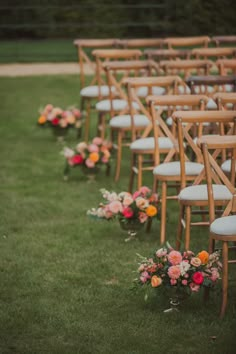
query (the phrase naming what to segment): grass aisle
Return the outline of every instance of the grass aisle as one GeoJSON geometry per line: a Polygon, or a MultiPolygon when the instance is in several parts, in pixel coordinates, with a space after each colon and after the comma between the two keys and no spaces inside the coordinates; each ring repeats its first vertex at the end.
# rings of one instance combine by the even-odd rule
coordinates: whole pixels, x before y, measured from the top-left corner
{"type": "MultiPolygon", "coordinates": [[[[235,281],[230,291],[228,312],[223,321],[218,318],[220,299],[219,288],[212,296],[207,307],[202,304],[202,294],[194,295],[184,304],[180,313],[173,315],[163,314],[163,310],[168,306],[168,299],[159,292],[151,295],[145,304],[143,293],[131,291],[137,263],[136,253],[148,255],[158,247],[159,223],[154,223],[151,233],[140,232],[139,241],[124,243],[125,234],[116,223],[95,222],[86,216],[87,209],[97,205],[101,198],[99,189],[103,187],[117,191],[126,190],[128,185],[129,161],[128,152],[122,162],[122,177],[116,185],[111,177],[106,177],[101,173],[94,184],[88,184],[85,177],[74,169],[68,182],[63,181],[64,160],[60,153],[61,145],[55,141],[50,130],[37,128],[38,107],[50,103],[63,107],[77,103],[79,88],[78,77],[72,76],[13,78],[1,78],[0,87],[1,115],[1,136],[0,143],[1,153],[0,186],[1,190],[0,259],[0,354],[65,354],[122,353],[126,354],[177,353],[212,353],[229,354],[234,353],[235,315],[235,281]]],[[[168,212],[168,240],[173,244],[176,230],[177,205],[171,203],[168,212]]],[[[207,231],[194,231],[192,238],[194,252],[207,247],[207,231]]],[[[67,140],[70,146],[76,145],[75,132],[70,131],[67,140]]],[[[146,176],[145,184],[151,185],[151,178],[146,176]]]]}

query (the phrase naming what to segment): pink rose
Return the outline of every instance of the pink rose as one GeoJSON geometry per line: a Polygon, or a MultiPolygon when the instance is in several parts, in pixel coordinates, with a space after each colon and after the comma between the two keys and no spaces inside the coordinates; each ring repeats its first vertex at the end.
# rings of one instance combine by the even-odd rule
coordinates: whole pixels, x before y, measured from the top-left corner
{"type": "Polygon", "coordinates": [[[148,282],[146,281],[151,278],[150,277],[150,276],[148,272],[146,271],[145,271],[141,273],[140,279],[142,283],[148,282]]]}
{"type": "Polygon", "coordinates": [[[141,197],[137,197],[136,200],[136,204],[139,209],[144,209],[148,207],[148,203],[149,204],[147,200],[141,197]]]}
{"type": "Polygon", "coordinates": [[[177,280],[175,279],[170,279],[170,284],[172,285],[176,285],[177,284],[177,280]]]}
{"type": "Polygon", "coordinates": [[[76,165],[83,164],[84,161],[81,155],[74,155],[72,158],[73,164],[76,165]]]}
{"type": "Polygon", "coordinates": [[[123,207],[122,206],[121,202],[119,201],[115,201],[117,200],[113,201],[109,204],[109,209],[112,213],[117,214],[120,212],[122,212],[123,207]]]}
{"type": "Polygon", "coordinates": [[[180,252],[174,250],[172,251],[168,254],[168,260],[171,264],[175,265],[179,264],[182,260],[182,256],[180,252]]]}
{"type": "Polygon", "coordinates": [[[200,288],[200,286],[194,283],[190,283],[190,287],[191,291],[196,292],[198,292],[200,288]]]}
{"type": "Polygon", "coordinates": [[[95,137],[92,141],[93,144],[97,145],[101,145],[103,141],[102,138],[98,137],[95,137]]]}
{"type": "Polygon", "coordinates": [[[93,168],[95,165],[95,163],[88,158],[87,158],[85,162],[86,166],[89,168],[93,168]]]}
{"type": "Polygon", "coordinates": [[[192,275],[192,279],[195,284],[199,285],[203,283],[204,279],[204,278],[201,272],[196,272],[192,275]]]}
{"type": "Polygon", "coordinates": [[[166,256],[167,252],[168,251],[164,248],[162,248],[156,251],[156,256],[160,258],[161,257],[166,256]]]}
{"type": "Polygon", "coordinates": [[[123,200],[123,204],[124,206],[128,206],[132,204],[134,200],[133,201],[132,195],[127,193],[127,195],[126,193],[123,200]]]}
{"type": "Polygon", "coordinates": [[[188,283],[186,279],[182,280],[182,285],[186,286],[188,283]]]}
{"type": "Polygon", "coordinates": [[[59,123],[59,119],[57,118],[53,118],[51,121],[52,125],[57,126],[59,123]]]}
{"type": "Polygon", "coordinates": [[[217,269],[218,268],[212,268],[211,271],[211,275],[210,279],[214,282],[218,279],[219,279],[220,275],[217,269]]]}
{"type": "Polygon", "coordinates": [[[178,279],[180,277],[181,273],[179,266],[171,266],[170,268],[169,266],[168,273],[168,274],[171,279],[178,279]]]}
{"type": "Polygon", "coordinates": [[[143,195],[146,196],[146,194],[151,192],[151,191],[148,187],[144,186],[142,186],[139,190],[138,192],[143,195]]]}
{"type": "Polygon", "coordinates": [[[125,207],[127,208],[124,208],[122,214],[123,214],[125,218],[132,218],[132,217],[134,214],[133,210],[129,207],[125,207]]]}
{"type": "Polygon", "coordinates": [[[135,199],[140,196],[140,195],[139,191],[137,191],[133,193],[133,199],[135,199]]]}
{"type": "Polygon", "coordinates": [[[104,156],[101,158],[102,163],[107,164],[109,162],[109,158],[108,158],[104,156]]]}
{"type": "Polygon", "coordinates": [[[143,212],[141,212],[139,213],[139,217],[138,217],[140,222],[142,223],[146,222],[146,221],[148,218],[147,214],[143,212]]]}
{"type": "Polygon", "coordinates": [[[193,257],[190,262],[193,266],[198,267],[200,266],[202,262],[201,261],[198,257],[193,257]]]}
{"type": "Polygon", "coordinates": [[[88,147],[88,151],[91,152],[98,152],[99,150],[98,146],[95,144],[90,144],[88,147]]]}

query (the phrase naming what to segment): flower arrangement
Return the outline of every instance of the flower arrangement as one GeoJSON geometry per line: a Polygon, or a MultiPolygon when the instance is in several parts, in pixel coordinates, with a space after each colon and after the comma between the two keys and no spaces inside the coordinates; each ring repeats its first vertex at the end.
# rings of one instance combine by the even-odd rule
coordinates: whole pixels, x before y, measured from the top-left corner
{"type": "Polygon", "coordinates": [[[55,132],[59,132],[66,131],[67,128],[74,127],[78,129],[81,128],[82,120],[82,116],[81,111],[74,107],[70,107],[65,110],[62,109],[58,107],[54,107],[52,104],[48,104],[41,110],[40,111],[40,115],[38,119],[38,125],[43,126],[47,125],[48,126],[53,127],[55,132]]]}
{"type": "Polygon", "coordinates": [[[151,193],[151,191],[148,187],[144,186],[132,194],[127,192],[115,193],[117,192],[110,192],[105,189],[100,190],[103,196],[104,201],[100,203],[98,208],[93,208],[88,210],[87,214],[94,217],[101,219],[110,220],[118,219],[120,223],[125,225],[131,223],[139,222],[140,224],[144,224],[148,218],[151,218],[157,215],[158,211],[158,195],[151,193]]]}
{"type": "Polygon", "coordinates": [[[201,287],[213,288],[220,276],[220,271],[222,266],[219,260],[219,253],[217,252],[210,254],[204,250],[195,255],[192,251],[185,251],[182,253],[168,246],[158,249],[154,254],[152,258],[148,258],[138,255],[142,261],[139,262],[138,273],[138,278],[134,281],[142,286],[147,286],[153,288],[157,288],[161,286],[164,286],[170,289],[173,288],[189,295],[194,292],[198,292],[201,287]]]}
{"type": "Polygon", "coordinates": [[[69,171],[70,167],[74,167],[79,166],[83,167],[84,172],[92,173],[96,173],[99,169],[99,165],[106,165],[108,170],[110,166],[110,157],[111,155],[110,150],[112,146],[110,142],[104,140],[99,137],[95,137],[91,143],[81,142],[73,149],[68,147],[64,147],[62,153],[66,159],[66,166],[64,172],[64,176],[67,176],[69,171]]]}

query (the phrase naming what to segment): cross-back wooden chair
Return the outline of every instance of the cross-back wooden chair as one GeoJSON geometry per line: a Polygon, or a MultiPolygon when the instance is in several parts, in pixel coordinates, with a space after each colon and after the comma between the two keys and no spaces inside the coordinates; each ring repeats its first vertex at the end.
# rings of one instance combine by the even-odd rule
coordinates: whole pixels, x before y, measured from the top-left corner
{"type": "Polygon", "coordinates": [[[222,75],[236,75],[236,59],[220,59],[216,61],[216,65],[218,68],[219,74],[222,75]]]}
{"type": "Polygon", "coordinates": [[[160,68],[163,69],[163,70],[166,75],[177,74],[184,78],[185,79],[194,73],[198,75],[209,75],[210,71],[214,64],[212,61],[208,60],[174,60],[176,61],[170,60],[166,60],[168,61],[161,61],[159,64],[160,68]]]}
{"type": "Polygon", "coordinates": [[[162,48],[163,43],[163,39],[161,38],[134,38],[132,39],[120,39],[116,41],[116,43],[119,47],[127,49],[128,48],[150,48],[148,47],[162,48]]]}
{"type": "Polygon", "coordinates": [[[85,141],[88,141],[89,136],[90,124],[90,117],[91,105],[94,100],[99,101],[109,96],[109,87],[106,82],[104,69],[103,68],[103,63],[114,60],[136,60],[141,57],[142,53],[140,50],[130,49],[125,50],[123,49],[96,49],[91,52],[96,64],[96,73],[91,83],[91,86],[85,88],[81,91],[82,103],[82,110],[86,104],[85,129],[85,134],[84,132],[85,141]]]}
{"type": "MultiPolygon", "coordinates": [[[[145,109],[140,108],[139,103],[134,100],[130,100],[128,96],[128,92],[126,88],[128,78],[146,75],[150,77],[153,75],[158,75],[159,69],[158,65],[154,61],[148,60],[145,61],[142,60],[138,61],[116,61],[103,64],[107,75],[107,81],[110,88],[114,87],[117,93],[119,98],[114,98],[114,92],[110,89],[109,100],[99,102],[97,105],[101,112],[99,124],[101,136],[105,138],[106,126],[109,126],[111,133],[111,140],[117,151],[116,162],[115,181],[118,181],[120,174],[122,151],[123,146],[128,146],[131,142],[131,134],[132,128],[139,135],[142,130],[149,124],[149,120],[146,114],[147,113],[145,109]],[[108,115],[108,124],[105,122],[108,115]],[[108,110],[104,110],[107,106],[108,110]]],[[[138,97],[142,100],[148,93],[149,87],[143,84],[137,92],[138,97]]],[[[152,86],[152,92],[161,94],[160,93],[164,92],[164,88],[157,86],[152,86]]]]}
{"type": "Polygon", "coordinates": [[[191,54],[191,50],[187,49],[183,50],[179,49],[180,50],[174,49],[145,49],[144,52],[144,56],[148,59],[152,59],[158,62],[163,61],[161,60],[166,60],[189,59],[191,54]]]}
{"type": "Polygon", "coordinates": [[[212,97],[216,103],[219,110],[236,110],[236,92],[216,92],[212,97]]]}
{"type": "MultiPolygon", "coordinates": [[[[185,107],[189,109],[205,109],[209,97],[202,95],[171,95],[169,96],[158,97],[152,96],[148,96],[147,99],[151,112],[153,123],[154,140],[155,144],[153,177],[153,191],[157,192],[159,181],[161,185],[160,189],[161,217],[160,242],[162,245],[165,241],[166,237],[166,228],[167,200],[172,199],[177,200],[177,195],[171,195],[168,193],[169,189],[175,187],[178,192],[181,179],[178,142],[176,138],[169,129],[165,121],[162,116],[163,111],[167,109],[170,113],[175,112],[176,108],[185,107]],[[172,143],[172,147],[163,159],[161,156],[161,151],[158,137],[163,135],[169,138],[172,143]]],[[[186,161],[187,178],[192,181],[199,174],[203,167],[202,164],[194,162],[186,161]]]]}
{"type": "Polygon", "coordinates": [[[207,36],[197,36],[195,37],[187,37],[167,38],[163,41],[163,45],[165,45],[169,48],[167,49],[172,49],[182,47],[182,48],[185,47],[208,47],[208,46],[210,42],[210,38],[207,36]]]}
{"type": "MultiPolygon", "coordinates": [[[[144,113],[149,119],[149,123],[141,135],[137,135],[135,130],[132,128],[132,143],[130,144],[131,158],[131,165],[129,187],[129,191],[132,191],[135,174],[137,175],[137,188],[141,187],[143,183],[143,172],[152,170],[154,166],[154,159],[155,145],[153,133],[153,124],[151,115],[145,104],[138,95],[139,89],[144,86],[148,86],[148,90],[147,94],[155,94],[155,87],[164,89],[163,96],[177,94],[179,85],[183,85],[183,81],[177,76],[163,76],[165,77],[147,78],[137,78],[129,79],[127,83],[128,87],[128,93],[130,102],[136,102],[139,106],[140,111],[144,113]]],[[[169,137],[163,134],[159,138],[160,147],[163,153],[168,153],[173,147],[173,141],[170,139],[171,133],[169,137]]],[[[132,121],[134,121],[133,114],[131,111],[132,121]]]]}
{"type": "Polygon", "coordinates": [[[230,44],[236,45],[236,36],[234,35],[229,36],[231,35],[227,36],[214,36],[211,38],[213,43],[218,47],[224,46],[230,44]]]}
{"type": "Polygon", "coordinates": [[[218,59],[235,58],[236,52],[236,46],[235,48],[231,47],[225,48],[227,47],[220,47],[216,48],[197,48],[192,50],[192,54],[193,58],[200,59],[214,59],[212,60],[218,59]]]}
{"type": "Polygon", "coordinates": [[[232,136],[219,137],[217,140],[212,137],[203,138],[199,140],[199,144],[203,153],[206,177],[209,209],[210,232],[209,243],[209,252],[211,253],[215,251],[215,242],[221,242],[222,246],[222,297],[220,313],[220,317],[223,317],[226,311],[228,294],[228,263],[236,263],[236,259],[229,256],[229,249],[233,248],[235,251],[236,235],[236,186],[235,182],[236,166],[236,135],[232,136]],[[213,197],[214,193],[214,183],[218,183],[226,187],[232,195],[231,199],[225,207],[223,214],[219,217],[217,214],[218,210],[215,210],[217,206],[213,197]],[[231,168],[230,175],[225,175],[214,157],[215,151],[221,151],[225,150],[229,151],[229,156],[231,156],[231,168]],[[234,242],[234,247],[232,245],[234,242]]]}
{"type": "MultiPolygon", "coordinates": [[[[218,136],[222,134],[221,126],[225,124],[225,134],[236,134],[236,111],[203,111],[199,112],[195,111],[191,112],[192,111],[176,111],[172,117],[177,124],[179,149],[180,153],[181,179],[181,190],[178,197],[179,203],[179,216],[178,229],[176,241],[176,246],[179,250],[181,243],[183,228],[185,228],[185,238],[184,245],[185,249],[189,250],[190,244],[190,240],[191,226],[208,226],[210,222],[205,220],[194,222],[191,219],[193,214],[200,214],[205,215],[207,210],[203,210],[208,207],[208,197],[206,184],[204,184],[205,176],[205,170],[203,169],[189,187],[186,182],[188,181],[185,168],[186,158],[186,144],[196,156],[196,161],[202,164],[203,160],[201,151],[196,142],[190,134],[190,127],[193,125],[200,128],[198,135],[199,139],[202,135],[201,125],[205,122],[218,124],[219,130],[215,137],[217,141],[218,136]]],[[[214,185],[214,194],[215,204],[220,207],[227,205],[232,196],[229,190],[224,186],[214,185]]],[[[216,159],[218,155],[215,153],[214,158],[216,159]]]]}

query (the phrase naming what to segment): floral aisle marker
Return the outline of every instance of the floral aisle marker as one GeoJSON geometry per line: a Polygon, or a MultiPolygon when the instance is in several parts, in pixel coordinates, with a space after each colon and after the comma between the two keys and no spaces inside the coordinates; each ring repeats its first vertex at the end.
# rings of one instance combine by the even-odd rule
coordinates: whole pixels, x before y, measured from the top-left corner
{"type": "Polygon", "coordinates": [[[129,237],[124,241],[128,241],[135,238],[137,231],[143,227],[147,220],[157,216],[158,214],[158,195],[151,192],[150,188],[144,186],[132,194],[124,191],[119,193],[112,191],[111,192],[104,189],[100,190],[104,200],[100,203],[98,208],[92,208],[86,213],[90,216],[108,221],[113,220],[118,220],[121,228],[128,231],[129,237]]]}
{"type": "Polygon", "coordinates": [[[51,104],[47,104],[41,111],[40,109],[40,115],[38,119],[38,125],[51,127],[55,136],[60,140],[62,140],[66,134],[69,128],[76,128],[78,131],[78,135],[79,137],[82,124],[82,115],[80,111],[75,107],[69,107],[64,110],[59,107],[55,107],[51,104]]]}
{"type": "Polygon", "coordinates": [[[95,176],[99,171],[101,166],[106,166],[106,173],[108,176],[110,169],[110,157],[111,155],[110,150],[112,146],[110,142],[103,140],[99,137],[95,137],[91,143],[82,142],[78,143],[74,150],[68,147],[64,147],[62,153],[66,159],[66,163],[64,171],[64,179],[67,180],[69,175],[70,169],[77,167],[81,167],[84,173],[87,174],[90,181],[94,180],[95,176]]]}
{"type": "Polygon", "coordinates": [[[187,251],[181,252],[174,250],[168,243],[167,246],[157,250],[151,258],[149,258],[138,255],[140,260],[138,270],[138,278],[135,279],[135,283],[147,290],[150,288],[157,289],[164,286],[166,288],[170,291],[170,300],[171,308],[163,312],[170,312],[176,309],[179,304],[181,299],[188,295],[198,292],[202,288],[213,288],[220,277],[220,273],[222,266],[219,260],[219,253],[217,252],[210,254],[204,250],[195,255],[192,251],[187,251]]]}

